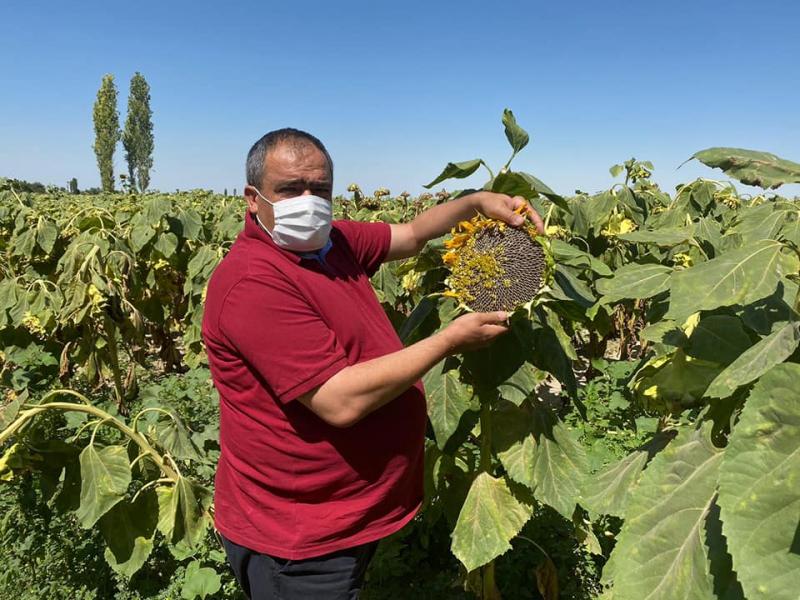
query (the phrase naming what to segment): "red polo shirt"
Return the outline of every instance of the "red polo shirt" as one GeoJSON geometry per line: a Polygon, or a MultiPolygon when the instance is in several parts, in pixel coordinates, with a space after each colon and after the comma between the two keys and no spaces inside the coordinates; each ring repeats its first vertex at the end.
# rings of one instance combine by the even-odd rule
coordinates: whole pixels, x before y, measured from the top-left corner
{"type": "Polygon", "coordinates": [[[323,263],[278,248],[247,212],[244,228],[209,280],[202,329],[212,376],[220,397],[220,456],[215,479],[215,525],[225,537],[252,550],[288,559],[309,558],[383,538],[401,528],[414,516],[422,501],[424,431],[426,426],[425,398],[421,382],[348,429],[332,427],[295,399],[320,385],[343,368],[400,350],[403,346],[378,301],[369,280],[385,258],[390,244],[390,227],[383,223],[335,222],[330,238],[333,244],[323,263]]]}

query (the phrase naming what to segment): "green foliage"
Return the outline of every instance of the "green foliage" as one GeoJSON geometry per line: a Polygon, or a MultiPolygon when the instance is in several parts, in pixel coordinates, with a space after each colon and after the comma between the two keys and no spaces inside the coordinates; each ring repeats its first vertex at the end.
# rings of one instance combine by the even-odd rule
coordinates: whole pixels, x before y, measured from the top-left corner
{"type": "MultiPolygon", "coordinates": [[[[508,110],[502,121],[513,156],[483,187],[524,197],[545,216],[557,266],[554,281],[536,299],[510,316],[511,330],[491,347],[442,362],[425,377],[431,426],[426,444],[425,508],[410,526],[382,545],[369,574],[365,597],[463,598],[465,591],[487,598],[561,597],[587,599],[604,592],[606,598],[789,598],[796,589],[797,456],[796,372],[800,211],[797,201],[770,195],[743,197],[730,185],[700,178],[667,195],[651,179],[653,165],[632,158],[612,170],[626,179],[601,193],[561,197],[533,175],[510,170],[510,163],[531,139],[508,110]]],[[[168,194],[72,196],[55,190],[34,195],[0,181],[0,375],[5,395],[0,407],[0,501],[5,511],[0,559],[13,567],[0,578],[0,594],[15,597],[121,598],[234,597],[236,588],[212,529],[211,487],[219,453],[217,404],[201,342],[200,327],[207,279],[241,228],[241,208],[234,198],[199,192],[168,194]],[[80,578],[82,561],[100,575],[80,578]]],[[[432,240],[416,258],[383,265],[372,280],[378,298],[405,343],[412,343],[444,327],[465,309],[444,296],[443,240],[432,240]]],[[[334,200],[339,218],[399,223],[462,192],[392,196],[384,188],[367,197],[353,184],[353,197],[334,200]]],[[[485,162],[450,163],[430,185],[472,174],[485,162]]]]}
{"type": "Polygon", "coordinates": [[[152,112],[150,105],[150,89],[143,75],[137,71],[131,79],[126,122],[121,137],[128,166],[129,180],[141,193],[146,192],[150,179],[150,170],[153,164],[154,139],[153,135],[152,112]]]}
{"type": "Polygon", "coordinates": [[[101,178],[101,185],[104,192],[110,192],[114,191],[113,156],[116,146],[120,138],[119,121],[117,106],[117,93],[113,75],[108,74],[103,77],[97,96],[93,111],[93,116],[95,135],[94,149],[101,178]]]}

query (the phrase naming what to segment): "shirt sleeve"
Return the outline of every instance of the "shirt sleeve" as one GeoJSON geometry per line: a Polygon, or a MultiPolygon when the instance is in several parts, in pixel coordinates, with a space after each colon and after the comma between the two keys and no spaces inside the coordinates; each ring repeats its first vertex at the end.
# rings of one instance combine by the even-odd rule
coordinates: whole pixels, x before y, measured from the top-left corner
{"type": "Polygon", "coordinates": [[[258,279],[246,278],[237,283],[227,295],[219,318],[219,329],[233,349],[256,371],[280,402],[287,403],[323,384],[331,377],[348,365],[346,354],[333,332],[309,303],[291,284],[277,276],[265,276],[258,279]]]}
{"type": "Polygon", "coordinates": [[[381,222],[371,222],[371,223],[341,220],[334,223],[347,240],[358,262],[370,277],[377,271],[388,253],[391,241],[391,230],[389,224],[381,222]]]}

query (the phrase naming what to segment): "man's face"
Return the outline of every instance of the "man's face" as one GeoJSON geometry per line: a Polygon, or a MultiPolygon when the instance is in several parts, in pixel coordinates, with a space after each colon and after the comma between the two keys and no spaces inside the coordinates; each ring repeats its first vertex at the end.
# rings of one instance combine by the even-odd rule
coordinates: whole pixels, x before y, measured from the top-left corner
{"type": "MultiPolygon", "coordinates": [[[[332,201],[332,175],[329,171],[329,164],[324,154],[312,144],[301,144],[297,145],[285,143],[277,146],[266,155],[264,173],[260,191],[269,201],[274,203],[302,195],[315,195],[332,201]]],[[[250,212],[256,213],[267,228],[271,230],[275,224],[272,207],[258,198],[252,185],[244,189],[250,212]]]]}

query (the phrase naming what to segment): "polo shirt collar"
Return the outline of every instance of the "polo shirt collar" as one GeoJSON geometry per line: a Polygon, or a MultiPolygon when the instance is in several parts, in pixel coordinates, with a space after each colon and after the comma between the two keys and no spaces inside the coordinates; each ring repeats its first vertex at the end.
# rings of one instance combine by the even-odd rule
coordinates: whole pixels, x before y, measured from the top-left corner
{"type": "Polygon", "coordinates": [[[276,245],[271,236],[262,229],[255,217],[249,210],[246,213],[244,232],[245,237],[263,242],[285,256],[291,261],[299,264],[302,259],[315,260],[325,266],[325,258],[328,253],[333,247],[333,241],[329,238],[325,245],[322,249],[311,252],[296,252],[284,249],[276,245]]]}

